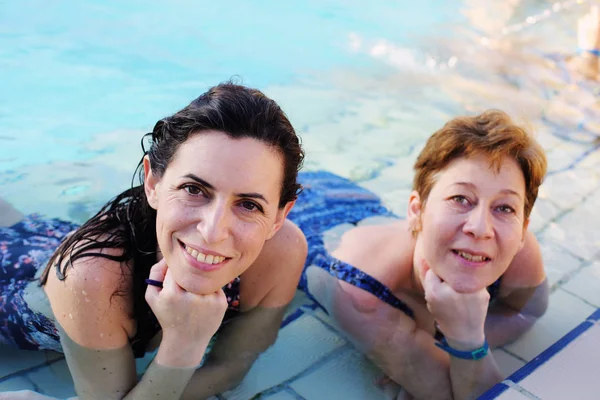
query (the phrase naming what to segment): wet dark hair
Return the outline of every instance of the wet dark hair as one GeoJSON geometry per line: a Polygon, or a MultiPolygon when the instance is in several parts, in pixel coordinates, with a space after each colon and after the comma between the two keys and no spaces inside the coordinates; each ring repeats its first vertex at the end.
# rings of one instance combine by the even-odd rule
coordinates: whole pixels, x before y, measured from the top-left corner
{"type": "MultiPolygon", "coordinates": [[[[142,139],[143,154],[149,156],[152,173],[161,178],[180,146],[191,136],[207,131],[219,131],[234,139],[253,138],[273,147],[281,154],[283,161],[283,178],[280,196],[279,208],[296,199],[301,189],[296,177],[305,157],[300,141],[286,115],[276,103],[258,90],[228,82],[214,86],[176,114],[158,121],[153,130],[142,139]],[[149,138],[151,143],[149,150],[145,151],[144,140],[149,138]]],[[[135,169],[134,178],[137,174],[140,183],[120,194],[103,206],[99,212],[86,222],[60,245],[48,263],[40,280],[41,286],[46,283],[50,270],[53,266],[59,280],[65,280],[68,269],[75,260],[85,257],[100,257],[119,262],[124,266],[123,274],[133,275],[134,316],[138,324],[137,332],[131,343],[136,357],[142,356],[148,342],[160,328],[144,297],[149,270],[156,262],[157,241],[156,234],[156,211],[149,206],[144,189],[143,158],[135,169]],[[106,254],[102,249],[115,249],[123,251],[121,255],[106,254]]],[[[124,291],[120,290],[113,295],[123,295],[124,291]]]]}

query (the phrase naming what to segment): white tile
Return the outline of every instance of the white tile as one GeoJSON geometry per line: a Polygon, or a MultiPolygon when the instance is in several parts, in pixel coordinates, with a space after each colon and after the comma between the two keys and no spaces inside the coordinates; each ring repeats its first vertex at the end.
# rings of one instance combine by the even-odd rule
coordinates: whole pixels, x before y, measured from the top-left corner
{"type": "MultiPolygon", "coordinates": [[[[34,387],[32,383],[26,379],[22,377],[17,376],[6,381],[0,383],[0,392],[10,391],[29,390],[34,390],[34,387]]],[[[0,396],[1,399],[1,393],[0,396]]]]}
{"type": "Polygon", "coordinates": [[[544,227],[551,221],[559,214],[561,210],[559,208],[549,201],[544,199],[538,198],[535,203],[530,215],[530,221],[528,229],[535,233],[544,227]]]}
{"type": "Polygon", "coordinates": [[[30,373],[28,374],[28,378],[32,380],[43,393],[52,396],[60,398],[68,398],[66,397],[76,396],[72,379],[65,360],[61,360],[48,366],[30,373]]]}
{"type": "Polygon", "coordinates": [[[382,372],[363,356],[353,349],[349,350],[338,356],[308,375],[301,378],[289,385],[299,394],[306,399],[331,399],[360,400],[367,399],[372,400],[385,399],[385,393],[374,383],[377,379],[383,376],[382,372]]]}
{"type": "Polygon", "coordinates": [[[530,361],[571,330],[584,321],[596,309],[580,300],[563,290],[559,289],[551,294],[548,310],[534,325],[530,330],[512,344],[504,346],[506,349],[524,359],[530,361]]]}
{"type": "Polygon", "coordinates": [[[598,261],[584,268],[575,276],[565,284],[562,288],[567,291],[573,293],[589,302],[595,306],[600,308],[600,261],[598,261]]]}
{"type": "Polygon", "coordinates": [[[575,399],[580,400],[597,400],[599,396],[598,378],[600,374],[600,325],[595,325],[580,335],[563,349],[521,381],[519,385],[540,398],[547,400],[575,399]]]}
{"type": "Polygon", "coordinates": [[[275,344],[259,357],[241,384],[236,389],[222,394],[229,400],[246,400],[265,390],[281,383],[293,377],[303,371],[334,350],[342,346],[347,342],[337,335],[312,316],[305,315],[291,323],[281,330],[275,344]]]}
{"type": "Polygon", "coordinates": [[[3,377],[13,373],[41,365],[46,362],[46,354],[41,351],[31,351],[21,350],[5,345],[0,345],[0,377],[3,377]]]}
{"type": "Polygon", "coordinates": [[[494,399],[499,400],[531,400],[531,398],[521,393],[515,388],[510,388],[510,387],[494,399]]]}
{"type": "Polygon", "coordinates": [[[600,213],[598,209],[600,202],[600,190],[596,190],[596,192],[587,198],[573,210],[569,212],[556,221],[556,226],[544,232],[542,237],[552,238],[577,256],[592,261],[600,252],[600,224],[600,213]]]}
{"type": "Polygon", "coordinates": [[[295,400],[298,398],[284,391],[281,391],[281,392],[265,397],[264,396],[264,400],[295,400]]]}
{"type": "Polygon", "coordinates": [[[582,263],[583,262],[575,257],[558,243],[563,243],[547,238],[540,239],[540,247],[542,256],[544,263],[544,267],[549,284],[551,287],[568,275],[579,268],[582,263]]]}
{"type": "Polygon", "coordinates": [[[509,376],[520,368],[526,364],[519,359],[515,357],[503,350],[499,348],[500,349],[493,349],[492,353],[502,375],[504,379],[509,376]]]}
{"type": "Polygon", "coordinates": [[[596,172],[587,170],[568,170],[547,177],[545,181],[539,190],[539,198],[550,200],[562,209],[566,210],[578,205],[582,198],[588,195],[596,189],[600,185],[600,180],[596,172]],[[567,187],[569,192],[564,192],[567,187]]]}
{"type": "Polygon", "coordinates": [[[312,305],[313,301],[306,295],[306,293],[301,290],[297,290],[294,297],[290,303],[286,311],[286,316],[287,316],[293,313],[302,306],[307,305],[312,305]]]}

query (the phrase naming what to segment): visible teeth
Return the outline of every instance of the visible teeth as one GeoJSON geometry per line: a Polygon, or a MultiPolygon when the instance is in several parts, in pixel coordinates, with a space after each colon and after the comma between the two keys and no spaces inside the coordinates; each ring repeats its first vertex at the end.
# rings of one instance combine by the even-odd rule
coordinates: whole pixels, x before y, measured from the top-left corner
{"type": "Polygon", "coordinates": [[[185,246],[186,251],[200,262],[201,262],[209,264],[217,264],[223,262],[226,258],[221,256],[207,255],[196,250],[191,248],[192,247],[185,246]]]}
{"type": "Polygon", "coordinates": [[[458,254],[462,257],[469,261],[477,262],[481,262],[487,260],[488,258],[484,256],[479,256],[470,254],[465,252],[459,251],[458,254]]]}

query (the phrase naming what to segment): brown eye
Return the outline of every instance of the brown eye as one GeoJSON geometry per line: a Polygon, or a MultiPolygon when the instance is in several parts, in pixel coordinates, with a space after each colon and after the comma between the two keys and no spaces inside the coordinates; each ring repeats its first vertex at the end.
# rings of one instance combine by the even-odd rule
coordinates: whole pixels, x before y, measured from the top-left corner
{"type": "Polygon", "coordinates": [[[505,205],[503,205],[496,208],[500,211],[500,212],[510,214],[515,212],[514,208],[510,207],[512,206],[505,205]]]}
{"type": "Polygon", "coordinates": [[[202,193],[202,190],[198,187],[194,185],[188,185],[185,185],[181,187],[189,193],[187,194],[194,195],[198,195],[202,193]]]}
{"type": "Polygon", "coordinates": [[[254,210],[262,211],[262,209],[259,205],[254,202],[250,201],[244,201],[240,203],[242,204],[241,205],[245,210],[250,211],[256,211],[254,210]]]}

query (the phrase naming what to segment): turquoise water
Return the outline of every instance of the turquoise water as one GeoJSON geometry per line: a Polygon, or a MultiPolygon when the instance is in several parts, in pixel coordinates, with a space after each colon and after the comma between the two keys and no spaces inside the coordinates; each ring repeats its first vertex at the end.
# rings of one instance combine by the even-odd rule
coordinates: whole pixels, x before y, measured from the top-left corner
{"type": "Polygon", "coordinates": [[[280,101],[300,131],[312,123],[310,116],[316,112],[324,119],[334,117],[356,93],[331,93],[332,76],[351,71],[362,74],[383,74],[389,67],[370,56],[353,48],[353,38],[382,38],[395,43],[409,43],[416,37],[445,23],[459,19],[458,4],[439,0],[412,3],[409,9],[403,1],[384,1],[368,8],[363,1],[308,1],[296,2],[264,1],[260,2],[238,1],[159,1],[47,2],[29,1],[0,3],[0,128],[0,182],[3,196],[25,212],[37,211],[56,216],[84,219],[90,211],[127,184],[140,155],[138,145],[141,134],[151,129],[156,120],[177,110],[212,85],[231,78],[266,91],[280,101]],[[306,93],[275,95],[292,86],[311,89],[306,93]]]}
{"type": "MultiPolygon", "coordinates": [[[[307,152],[306,169],[324,168],[359,181],[373,179],[411,154],[420,143],[449,117],[474,108],[456,84],[456,76],[441,75],[443,69],[453,69],[458,51],[475,45],[469,41],[452,46],[444,44],[460,30],[477,29],[478,16],[468,21],[462,13],[469,1],[381,1],[368,5],[364,1],[342,0],[289,2],[273,1],[159,1],[47,2],[27,0],[18,2],[0,1],[0,195],[25,213],[40,212],[47,215],[83,221],[105,201],[130,185],[132,173],[141,156],[139,140],[159,119],[178,110],[210,86],[232,78],[265,91],[282,105],[301,135],[307,152]]],[[[411,180],[410,166],[392,176],[404,185],[411,180]]],[[[485,67],[475,65],[480,71],[469,70],[470,84],[489,84],[489,79],[473,80],[485,67]]],[[[491,106],[511,105],[509,99],[488,99],[491,106]]],[[[458,58],[459,62],[475,59],[466,55],[458,58]]],[[[500,89],[508,90],[510,85],[502,82],[500,89]]],[[[521,8],[515,15],[526,15],[521,8]]]]}

